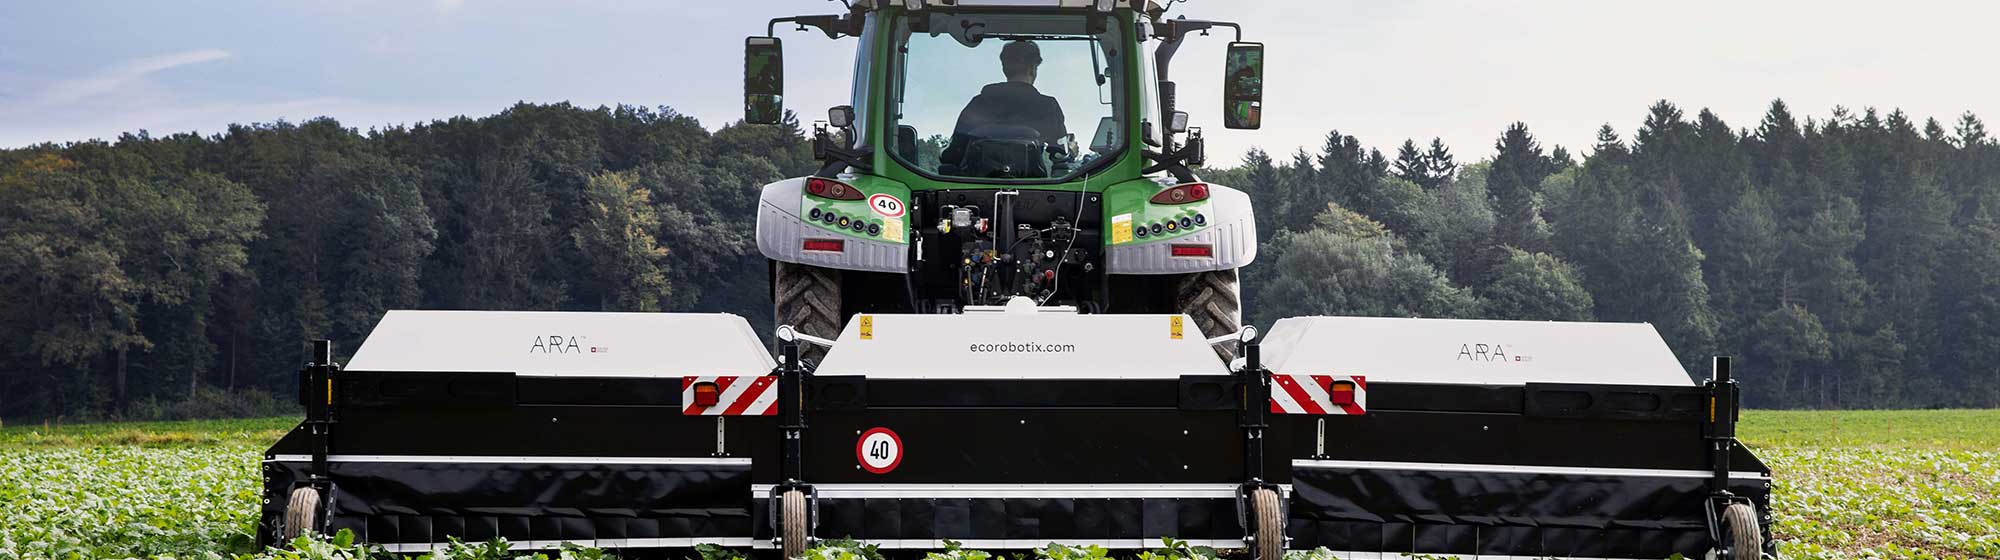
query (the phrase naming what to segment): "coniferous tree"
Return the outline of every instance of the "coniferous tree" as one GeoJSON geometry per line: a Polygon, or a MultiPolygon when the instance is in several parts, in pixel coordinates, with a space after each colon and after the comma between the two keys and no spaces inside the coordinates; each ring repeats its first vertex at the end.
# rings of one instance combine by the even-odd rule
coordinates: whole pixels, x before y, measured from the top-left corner
{"type": "Polygon", "coordinates": [[[1495,232],[1496,243],[1532,251],[1542,249],[1546,239],[1546,225],[1540,215],[1539,188],[1542,180],[1555,171],[1553,162],[1544,153],[1539,143],[1528,130],[1525,124],[1517,122],[1511,125],[1495,144],[1496,153],[1487,183],[1487,188],[1498,219],[1495,232]]]}
{"type": "Polygon", "coordinates": [[[1426,185],[1430,179],[1430,163],[1412,140],[1406,139],[1404,143],[1400,146],[1393,164],[1393,176],[1420,185],[1426,185]]]}
{"type": "Polygon", "coordinates": [[[1440,137],[1434,137],[1423,157],[1429,165],[1428,176],[1430,182],[1422,183],[1425,187],[1435,189],[1454,180],[1459,170],[1459,165],[1449,150],[1443,143],[1440,137]]]}

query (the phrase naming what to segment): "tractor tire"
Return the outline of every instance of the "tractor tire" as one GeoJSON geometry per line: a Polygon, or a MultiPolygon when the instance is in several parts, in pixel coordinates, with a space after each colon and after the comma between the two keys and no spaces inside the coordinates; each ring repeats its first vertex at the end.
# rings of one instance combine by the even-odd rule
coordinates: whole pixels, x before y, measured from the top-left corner
{"type": "Polygon", "coordinates": [[[1726,507],[1723,513],[1723,521],[1725,528],[1725,536],[1732,560],[1761,559],[1763,547],[1762,534],[1754,508],[1747,504],[1735,503],[1726,507]]]}
{"type": "Polygon", "coordinates": [[[782,509],[781,546],[784,559],[789,560],[802,557],[809,539],[807,527],[807,506],[804,493],[797,490],[789,490],[782,495],[782,509]]]}
{"type": "MultiPolygon", "coordinates": [[[[837,338],[844,324],[841,301],[841,274],[838,270],[802,264],[772,261],[773,273],[772,286],[776,325],[791,325],[797,332],[829,339],[837,338]]],[[[824,356],[826,349],[816,345],[804,344],[800,350],[801,359],[818,360],[824,356]]]]}
{"type": "Polygon", "coordinates": [[[1254,560],[1281,560],[1285,551],[1282,514],[1277,493],[1269,488],[1260,488],[1252,492],[1255,532],[1255,553],[1254,560]]]}
{"type": "MultiPolygon", "coordinates": [[[[1241,297],[1238,270],[1225,270],[1194,273],[1183,275],[1175,282],[1175,309],[1192,317],[1195,324],[1204,337],[1221,336],[1241,329],[1241,297]]],[[[1213,346],[1224,361],[1229,362],[1236,357],[1235,345],[1223,344],[1213,346]]]]}
{"type": "Polygon", "coordinates": [[[295,489],[291,492],[281,527],[283,542],[289,542],[316,530],[316,522],[321,506],[321,498],[316,488],[305,486],[295,489]]]}

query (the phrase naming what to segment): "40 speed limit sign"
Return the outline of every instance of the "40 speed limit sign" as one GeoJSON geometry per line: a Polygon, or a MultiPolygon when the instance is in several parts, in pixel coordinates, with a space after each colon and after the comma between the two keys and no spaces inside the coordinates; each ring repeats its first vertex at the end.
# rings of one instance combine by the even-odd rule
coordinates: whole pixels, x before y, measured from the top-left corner
{"type": "Polygon", "coordinates": [[[856,453],[861,468],[873,474],[883,474],[893,471],[900,463],[903,456],[903,443],[894,431],[884,427],[876,427],[863,432],[857,442],[856,453]]]}

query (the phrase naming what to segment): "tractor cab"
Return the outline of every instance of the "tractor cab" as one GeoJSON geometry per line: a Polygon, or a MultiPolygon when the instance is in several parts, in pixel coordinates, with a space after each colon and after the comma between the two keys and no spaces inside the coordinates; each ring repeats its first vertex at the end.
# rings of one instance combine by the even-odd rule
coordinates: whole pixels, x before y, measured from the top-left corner
{"type": "Polygon", "coordinates": [[[952,313],[1022,297],[1041,305],[1072,306],[1086,313],[1191,313],[1204,332],[1233,332],[1240,324],[1235,270],[1254,260],[1256,234],[1248,196],[1201,180],[1193,170],[1204,162],[1203,139],[1174,101],[1171,61],[1183,42],[1217,27],[1238,31],[1223,70],[1224,126],[1255,129],[1261,122],[1262,45],[1243,42],[1236,24],[1165,17],[1165,9],[1144,0],[860,0],[844,14],[777,18],[746,42],[745,110],[748,123],[778,123],[785,117],[782,24],[856,42],[851,99],[814,126],[812,144],[822,166],[813,175],[765,185],[758,222],[759,249],[771,260],[776,322],[828,337],[856,313],[952,313]]]}

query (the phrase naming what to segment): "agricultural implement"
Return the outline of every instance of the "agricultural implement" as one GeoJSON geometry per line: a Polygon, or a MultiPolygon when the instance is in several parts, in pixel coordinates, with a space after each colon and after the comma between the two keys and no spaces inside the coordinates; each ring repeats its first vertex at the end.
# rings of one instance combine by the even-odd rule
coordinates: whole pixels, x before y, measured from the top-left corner
{"type": "MultiPolygon", "coordinates": [[[[1326,547],[1345,559],[1394,558],[1406,553],[1471,557],[1752,558],[1769,553],[1769,471],[1735,439],[1736,393],[1725,358],[1697,385],[1649,325],[1332,317],[1282,318],[1265,337],[1240,324],[1237,270],[1256,258],[1256,225],[1245,193],[1198,179],[1202,137],[1176,105],[1169,61],[1189,37],[1232,29],[1223,86],[1224,126],[1255,129],[1261,119],[1262,49],[1231,23],[1168,18],[1157,5],[1133,0],[860,0],[842,14],[772,20],[858,40],[853,103],[834,108],[812,134],[820,171],[762,187],[757,220],[758,247],[770,259],[777,334],[762,340],[741,317],[726,314],[457,311],[390,311],[343,366],[328,343],[317,343],[299,382],[308,417],[266,453],[260,541],[345,529],[393,551],[424,552],[448,540],[508,539],[525,548],[572,543],[616,549],[681,549],[707,543],[793,557],[816,539],[852,537],[889,549],[1030,548],[1057,542],[1132,549],[1160,546],[1164,536],[1275,560],[1286,550],[1326,547]]],[[[746,121],[776,123],[784,115],[781,41],[768,33],[746,41],[746,121]]]]}
{"type": "Polygon", "coordinates": [[[1037,547],[1053,542],[1141,549],[1168,537],[1272,557],[1277,550],[1328,547],[1344,558],[1392,558],[1403,552],[1473,556],[1652,558],[1765,548],[1770,472],[1732,437],[1735,391],[1722,358],[1710,383],[1693,384],[1648,325],[1317,317],[1283,319],[1260,342],[1250,330],[1206,338],[1185,315],[1083,314],[1020,299],[1005,307],[970,307],[960,314],[857,315],[833,341],[781,329],[776,361],[740,317],[713,314],[391,311],[344,368],[329,362],[326,350],[302,375],[309,417],[266,455],[262,535],[268,542],[302,530],[346,530],[395,551],[422,551],[446,540],[504,537],[529,548],[568,542],[612,548],[676,548],[703,544],[794,551],[817,538],[855,537],[888,548],[941,548],[945,538],[988,549],[1037,547]],[[817,365],[796,358],[806,343],[831,349],[817,365]],[[1232,366],[1211,350],[1215,344],[1241,352],[1232,366]]]}

